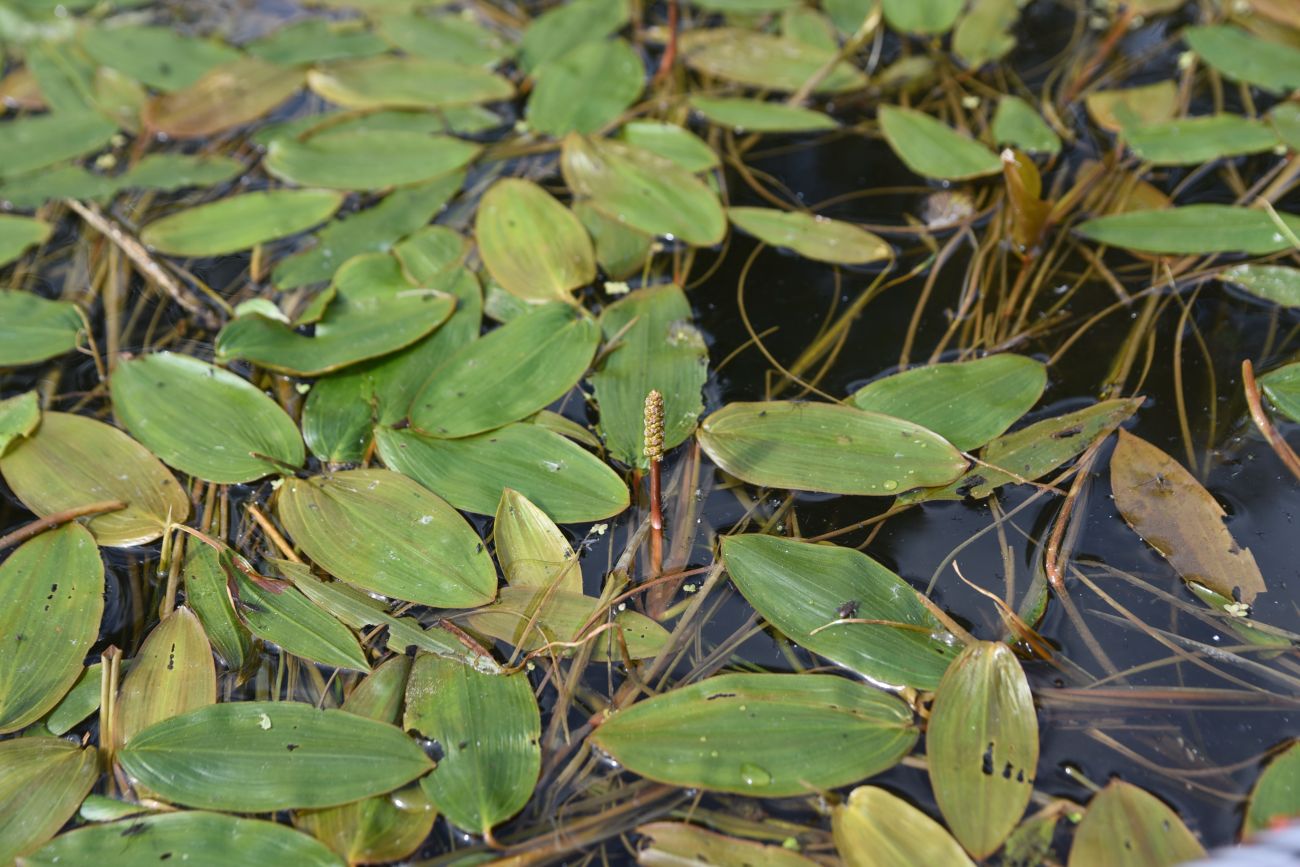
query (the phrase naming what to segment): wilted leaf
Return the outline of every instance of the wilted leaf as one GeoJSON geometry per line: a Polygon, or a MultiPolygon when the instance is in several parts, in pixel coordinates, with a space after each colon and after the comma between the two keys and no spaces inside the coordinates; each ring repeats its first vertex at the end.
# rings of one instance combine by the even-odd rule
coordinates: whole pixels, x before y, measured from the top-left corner
{"type": "Polygon", "coordinates": [[[853,224],[801,212],[751,207],[730,207],[727,212],[732,224],[771,245],[792,250],[807,258],[830,263],[856,265],[892,258],[893,252],[889,244],[879,237],[853,224]]]}
{"type": "Polygon", "coordinates": [[[900,798],[881,788],[866,786],[853,789],[846,804],[835,807],[831,817],[836,848],[847,867],[914,867],[922,864],[955,867],[973,867],[973,863],[944,828],[920,810],[900,798]]]}
{"type": "Polygon", "coordinates": [[[1112,132],[1119,132],[1132,128],[1162,123],[1173,119],[1178,109],[1178,96],[1176,84],[1171,79],[1152,84],[1124,89],[1091,91],[1084,99],[1088,112],[1099,126],[1112,132]]]}
{"type": "MultiPolygon", "coordinates": [[[[77,347],[85,324],[73,303],[61,301],[52,301],[30,292],[7,290],[0,290],[0,367],[10,367],[36,363],[71,351],[77,347]]],[[[21,221],[33,224],[33,232],[23,236],[34,239],[29,243],[36,243],[44,239],[51,229],[47,224],[22,218],[0,216],[0,264],[6,259],[5,243],[9,240],[18,240],[22,232],[8,232],[21,221]]]]}
{"type": "Polygon", "coordinates": [[[1111,461],[1111,483],[1114,502],[1127,523],[1150,545],[1163,555],[1186,581],[1199,583],[1225,596],[1250,604],[1258,593],[1267,592],[1264,580],[1249,549],[1240,547],[1224,524],[1225,512],[1211,494],[1178,462],[1149,442],[1122,430],[1111,461]]]}
{"type": "Polygon", "coordinates": [[[483,263],[496,281],[507,291],[527,301],[569,300],[573,290],[589,283],[595,278],[595,256],[591,240],[579,219],[539,186],[527,180],[508,178],[496,182],[483,197],[476,212],[475,236],[483,263]]]}
{"type": "Polygon", "coordinates": [[[1067,867],[1170,867],[1205,855],[1205,850],[1173,811],[1154,796],[1137,787],[1119,780],[1113,780],[1090,800],[1085,814],[1076,831],[1067,867]]]}
{"type": "Polygon", "coordinates": [[[201,139],[223,131],[249,123],[265,115],[301,88],[304,78],[301,70],[275,64],[253,57],[243,57],[230,63],[212,68],[189,87],[156,97],[146,105],[142,120],[149,130],[180,139],[201,139]]]}
{"type": "MultiPolygon", "coordinates": [[[[592,661],[622,660],[625,652],[632,660],[653,657],[662,651],[670,636],[666,629],[650,618],[631,610],[620,611],[612,618],[603,612],[597,615],[600,600],[567,590],[553,591],[531,586],[513,586],[502,588],[496,601],[467,615],[466,622],[473,629],[495,639],[504,641],[525,652],[538,650],[549,642],[574,643],[584,636],[592,661]],[[611,622],[616,629],[600,629],[611,622]]],[[[575,652],[572,647],[552,646],[546,654],[565,658],[575,652]]]]}
{"type": "MultiPolygon", "coordinates": [[[[880,110],[880,124],[886,140],[904,163],[913,171],[922,176],[946,180],[960,180],[1000,173],[1003,167],[997,155],[982,144],[941,122],[919,111],[891,106],[883,106],[880,110]]],[[[911,5],[916,5],[910,0],[905,0],[911,5]]]]}
{"type": "Polygon", "coordinates": [[[727,836],[684,822],[661,821],[637,827],[636,831],[646,843],[637,854],[637,863],[643,867],[693,867],[697,865],[713,865],[717,867],[747,867],[760,864],[769,867],[814,867],[817,863],[793,851],[774,845],[765,845],[752,841],[727,836]]]}
{"type": "Polygon", "coordinates": [[[59,738],[34,736],[0,740],[0,863],[12,864],[15,858],[33,851],[57,832],[73,815],[99,776],[98,750],[94,747],[85,748],[59,738]]]}

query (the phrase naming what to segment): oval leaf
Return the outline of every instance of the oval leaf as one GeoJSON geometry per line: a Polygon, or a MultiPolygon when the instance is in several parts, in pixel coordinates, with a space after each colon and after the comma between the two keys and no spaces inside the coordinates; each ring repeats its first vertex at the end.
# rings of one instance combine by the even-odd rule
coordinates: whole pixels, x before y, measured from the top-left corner
{"type": "Polygon", "coordinates": [[[355,635],[344,625],[307,599],[300,591],[292,587],[283,587],[277,593],[237,574],[243,621],[254,635],[277,645],[286,652],[311,661],[337,668],[366,672],[370,670],[369,663],[355,635]]]}
{"type": "Polygon", "coordinates": [[[1283,266],[1252,264],[1242,264],[1226,270],[1220,275],[1220,279],[1240,287],[1251,295],[1266,301],[1288,307],[1300,307],[1300,269],[1283,266]]]}
{"type": "MultiPolygon", "coordinates": [[[[84,325],[76,306],[68,302],[52,301],[29,292],[0,290],[0,368],[32,364],[64,354],[76,348],[84,325]]],[[[0,217],[0,265],[5,261],[3,237],[7,223],[0,217]]]]}
{"type": "Polygon", "coordinates": [[[1119,780],[1113,780],[1089,801],[1086,814],[1077,828],[1069,856],[1068,867],[1170,867],[1205,855],[1205,850],[1173,811],[1154,796],[1137,787],[1119,780]]]}
{"type": "Polygon", "coordinates": [[[638,863],[647,867],[692,867],[696,865],[713,865],[717,867],[747,867],[760,864],[769,867],[815,867],[818,863],[778,845],[766,845],[717,833],[683,822],[663,821],[640,826],[636,830],[647,843],[638,853],[638,863]]]}
{"type": "Polygon", "coordinates": [[[242,57],[233,62],[212,68],[190,86],[155,98],[146,105],[142,115],[143,122],[150,130],[180,139],[202,139],[231,128],[249,123],[265,115],[300,89],[303,83],[303,72],[292,67],[279,65],[254,57],[242,57]]]}
{"type": "MultiPolygon", "coordinates": [[[[20,256],[27,249],[48,239],[53,230],[51,225],[41,220],[25,217],[5,214],[0,216],[0,266],[7,264],[20,256]]],[[[18,352],[22,349],[21,345],[13,350],[6,346],[5,355],[11,351],[18,352]]],[[[21,294],[4,291],[4,295],[21,294]]]]}
{"type": "Polygon", "coordinates": [[[865,785],[852,791],[847,802],[834,808],[832,815],[832,829],[837,850],[848,867],[914,867],[922,864],[973,867],[973,863],[944,828],[920,810],[886,790],[865,785]]]}
{"type": "Polygon", "coordinates": [[[448,61],[414,57],[382,56],[338,63],[308,72],[307,81],[312,90],[323,98],[343,107],[354,109],[401,108],[414,109],[441,108],[510,99],[515,92],[510,82],[485,70],[448,61]]]}
{"type": "Polygon", "coordinates": [[[115,705],[117,746],[128,742],[134,734],[154,724],[194,709],[215,703],[217,695],[216,673],[210,645],[196,616],[182,605],[163,619],[148,635],[122,685],[115,705]]]}
{"type": "Polygon", "coordinates": [[[320,134],[303,140],[293,137],[277,138],[270,143],[264,162],[267,171],[275,177],[297,185],[322,187],[331,189],[368,191],[425,181],[461,168],[477,156],[480,147],[449,136],[433,136],[418,132],[358,129],[320,134]]]}
{"type": "Polygon", "coordinates": [[[272,240],[301,232],[329,218],[342,204],[343,196],[337,192],[322,190],[270,190],[236,195],[176,213],[151,223],[141,231],[141,240],[160,253],[182,256],[214,256],[238,252],[272,240]]]}
{"type": "Polygon", "coordinates": [[[581,570],[577,556],[561,531],[543,511],[517,491],[507,488],[502,493],[495,515],[493,534],[497,559],[505,581],[513,586],[547,589],[553,586],[560,590],[579,594],[583,591],[581,570]]]}
{"type": "Polygon", "coordinates": [[[1271,403],[1286,416],[1294,421],[1300,420],[1300,363],[1292,363],[1272,371],[1259,379],[1259,384],[1271,403]]]}
{"type": "Polygon", "coordinates": [[[838,125],[833,119],[821,113],[809,109],[777,102],[765,102],[753,99],[727,98],[713,98],[695,96],[690,99],[690,105],[712,123],[733,128],[742,132],[808,132],[835,129],[838,125]]]}
{"type": "Polygon", "coordinates": [[[534,74],[536,84],[528,103],[527,116],[529,125],[539,132],[559,137],[569,132],[594,133],[617,119],[641,94],[645,80],[644,62],[625,40],[617,38],[609,41],[590,41],[539,67],[534,74]]]}
{"type": "Polygon", "coordinates": [[[1288,820],[1300,816],[1300,742],[1293,742],[1285,750],[1271,759],[1255,782],[1249,797],[1243,829],[1243,833],[1247,835],[1259,832],[1274,826],[1281,820],[1288,820]]]}
{"type": "MultiPolygon", "coordinates": [[[[1079,233],[1092,240],[1139,252],[1178,255],[1187,255],[1229,252],[1263,254],[1287,250],[1292,245],[1265,211],[1226,205],[1201,204],[1153,210],[1137,210],[1092,219],[1078,227],[1079,233]]],[[[1300,215],[1278,214],[1292,233],[1300,232],[1300,215]]]]}
{"type": "Polygon", "coordinates": [[[1182,118],[1152,125],[1136,127],[1128,130],[1128,144],[1139,157],[1155,165],[1185,165],[1271,150],[1279,144],[1276,134],[1266,123],[1230,114],[1182,118]]]}
{"type": "Polygon", "coordinates": [[[528,301],[568,300],[572,291],[595,279],[595,255],[590,237],[577,217],[536,184],[526,180],[509,178],[496,182],[482,198],[475,219],[475,236],[484,265],[499,284],[511,294],[528,301]]]}
{"type": "Polygon", "coordinates": [[[98,749],[84,748],[61,738],[30,736],[0,741],[0,863],[11,864],[15,858],[33,851],[57,832],[73,815],[99,776],[98,749]]]}
{"type": "Polygon", "coordinates": [[[913,171],[922,176],[944,180],[962,180],[1000,173],[1003,167],[998,156],[982,144],[939,121],[919,111],[891,106],[883,106],[880,111],[880,124],[886,140],[903,162],[913,171]]]}
{"type": "Polygon", "coordinates": [[[1230,77],[1242,82],[1280,93],[1300,87],[1300,49],[1282,42],[1260,39],[1241,28],[1227,25],[1187,27],[1182,34],[1190,47],[1210,65],[1230,77]]]}
{"type": "Polygon", "coordinates": [[[811,259],[830,263],[856,265],[891,258],[893,254],[889,245],[883,239],[852,224],[805,213],[753,207],[733,207],[728,209],[728,216],[735,226],[773,246],[789,249],[811,259]]]}

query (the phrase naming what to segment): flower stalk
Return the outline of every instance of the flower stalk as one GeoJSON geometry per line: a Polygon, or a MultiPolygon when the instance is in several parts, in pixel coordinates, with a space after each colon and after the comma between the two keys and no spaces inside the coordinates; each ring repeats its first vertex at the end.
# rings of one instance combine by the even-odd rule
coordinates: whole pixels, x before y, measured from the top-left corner
{"type": "Polygon", "coordinates": [[[656,577],[662,573],[663,539],[663,522],[661,502],[661,480],[660,467],[663,455],[664,431],[663,417],[664,411],[662,394],[656,390],[651,390],[647,396],[644,411],[644,454],[649,463],[650,513],[650,577],[656,577]]]}

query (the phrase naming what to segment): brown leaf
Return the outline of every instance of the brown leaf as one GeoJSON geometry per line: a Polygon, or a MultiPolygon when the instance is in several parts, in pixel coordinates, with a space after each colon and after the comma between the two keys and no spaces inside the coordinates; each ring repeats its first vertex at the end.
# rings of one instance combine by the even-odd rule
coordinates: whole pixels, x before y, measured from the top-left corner
{"type": "Polygon", "coordinates": [[[1121,429],[1118,443],[1111,461],[1111,480],[1115,503],[1127,523],[1171,563],[1184,580],[1201,584],[1227,597],[1237,598],[1248,604],[1267,587],[1251,552],[1237,544],[1223,523],[1224,511],[1206,489],[1179,463],[1155,446],[1121,429]]]}
{"type": "Polygon", "coordinates": [[[144,122],[148,129],[180,139],[201,138],[254,121],[280,104],[303,85],[305,79],[302,70],[275,65],[250,56],[212,69],[192,85],[179,91],[158,96],[147,105],[144,112],[144,122]]]}

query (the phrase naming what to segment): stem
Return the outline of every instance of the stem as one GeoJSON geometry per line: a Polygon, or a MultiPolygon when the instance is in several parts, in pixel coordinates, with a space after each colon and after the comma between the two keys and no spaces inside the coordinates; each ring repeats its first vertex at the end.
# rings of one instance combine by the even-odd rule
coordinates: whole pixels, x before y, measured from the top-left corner
{"type": "Polygon", "coordinates": [[[662,395],[656,390],[652,390],[646,397],[644,409],[644,453],[649,462],[650,496],[650,578],[657,577],[662,573],[663,544],[663,522],[661,502],[661,465],[663,449],[663,424],[664,408],[662,395]]]}
{"type": "Polygon", "coordinates": [[[1243,384],[1252,419],[1271,447],[1296,478],[1300,481],[1300,459],[1286,442],[1268,417],[1262,404],[1251,361],[1247,359],[1242,361],[1242,374],[1243,384]]]}
{"type": "Polygon", "coordinates": [[[85,516],[116,511],[126,508],[127,503],[120,501],[103,501],[69,509],[40,518],[25,525],[0,538],[0,551],[24,541],[48,529],[85,516]]]}

